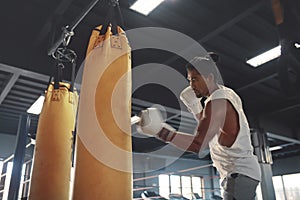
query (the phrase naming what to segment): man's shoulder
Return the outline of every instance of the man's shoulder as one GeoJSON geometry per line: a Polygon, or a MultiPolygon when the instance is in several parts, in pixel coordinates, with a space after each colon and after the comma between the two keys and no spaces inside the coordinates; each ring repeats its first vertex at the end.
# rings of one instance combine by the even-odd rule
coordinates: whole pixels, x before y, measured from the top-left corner
{"type": "Polygon", "coordinates": [[[224,98],[226,99],[236,96],[238,96],[234,90],[228,87],[221,85],[220,84],[219,89],[215,90],[211,95],[211,99],[213,100],[214,99],[224,98]]]}
{"type": "Polygon", "coordinates": [[[220,99],[226,100],[232,103],[237,104],[235,103],[240,104],[241,102],[241,100],[238,94],[232,89],[228,87],[224,86],[220,86],[219,89],[218,89],[212,93],[210,97],[209,97],[207,102],[211,101],[222,100],[220,99]]]}

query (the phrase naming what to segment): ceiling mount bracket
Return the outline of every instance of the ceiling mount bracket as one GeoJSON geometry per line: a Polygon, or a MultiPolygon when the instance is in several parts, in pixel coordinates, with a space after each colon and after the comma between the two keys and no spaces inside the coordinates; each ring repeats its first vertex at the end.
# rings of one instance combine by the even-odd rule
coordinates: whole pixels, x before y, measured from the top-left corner
{"type": "MultiPolygon", "coordinates": [[[[53,54],[59,47],[59,46],[65,42],[69,43],[68,42],[71,40],[67,40],[65,41],[65,35],[68,34],[69,34],[68,38],[70,39],[70,37],[74,35],[74,33],[73,31],[77,26],[84,18],[90,11],[99,1],[100,0],[93,0],[83,11],[71,24],[72,25],[68,25],[62,28],[63,30],[63,32],[60,37],[56,40],[52,46],[48,51],[48,55],[53,55],[53,54]]],[[[113,0],[115,1],[117,1],[117,0],[113,0]]]]}
{"type": "Polygon", "coordinates": [[[62,28],[62,30],[63,33],[62,34],[64,35],[62,43],[65,48],[69,43],[72,36],[74,36],[74,32],[72,30],[68,30],[69,26],[68,25],[62,28]]]}
{"type": "Polygon", "coordinates": [[[119,0],[109,0],[109,2],[108,3],[114,7],[118,6],[119,4],[119,0]]]}

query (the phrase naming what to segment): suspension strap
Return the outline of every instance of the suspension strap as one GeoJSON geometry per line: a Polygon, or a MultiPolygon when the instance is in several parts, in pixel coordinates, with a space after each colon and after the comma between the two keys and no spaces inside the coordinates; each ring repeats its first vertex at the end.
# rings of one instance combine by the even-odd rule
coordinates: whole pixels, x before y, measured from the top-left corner
{"type": "Polygon", "coordinates": [[[107,14],[107,15],[103,24],[102,28],[100,32],[100,35],[104,35],[106,31],[108,26],[111,26],[112,32],[113,34],[117,34],[117,26],[120,25],[121,25],[123,29],[124,25],[124,22],[120,7],[119,2],[118,0],[111,0],[108,2],[109,8],[107,14]]]}

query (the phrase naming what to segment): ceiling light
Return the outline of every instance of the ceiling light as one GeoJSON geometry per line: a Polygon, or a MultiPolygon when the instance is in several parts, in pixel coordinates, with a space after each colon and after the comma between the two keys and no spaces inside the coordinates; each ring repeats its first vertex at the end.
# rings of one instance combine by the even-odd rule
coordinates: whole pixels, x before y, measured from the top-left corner
{"type": "Polygon", "coordinates": [[[270,146],[269,151],[273,151],[277,150],[282,149],[282,146],[273,146],[275,147],[271,147],[270,146]]]}
{"type": "Polygon", "coordinates": [[[165,0],[138,0],[129,8],[140,13],[146,16],[152,11],[165,0]]]}
{"type": "Polygon", "coordinates": [[[300,48],[300,45],[297,41],[294,45],[296,48],[300,48]]]}
{"type": "Polygon", "coordinates": [[[42,94],[31,106],[27,111],[27,113],[36,114],[34,115],[39,115],[42,109],[44,100],[45,98],[42,94]]]}
{"type": "Polygon", "coordinates": [[[281,54],[281,47],[280,45],[263,53],[257,56],[246,61],[249,64],[254,67],[257,67],[261,65],[274,59],[279,57],[281,54]]]}

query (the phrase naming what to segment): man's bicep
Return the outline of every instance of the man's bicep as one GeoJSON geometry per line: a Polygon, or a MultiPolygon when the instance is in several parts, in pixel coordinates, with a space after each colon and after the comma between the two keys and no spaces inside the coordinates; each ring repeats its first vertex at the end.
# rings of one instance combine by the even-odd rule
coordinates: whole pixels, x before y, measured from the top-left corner
{"type": "Polygon", "coordinates": [[[203,143],[204,146],[207,146],[207,144],[220,130],[223,127],[226,116],[227,102],[227,100],[223,99],[216,99],[218,100],[213,100],[207,103],[207,104],[205,108],[205,116],[201,118],[200,118],[198,127],[197,128],[197,134],[195,139],[199,142],[203,143]]]}

